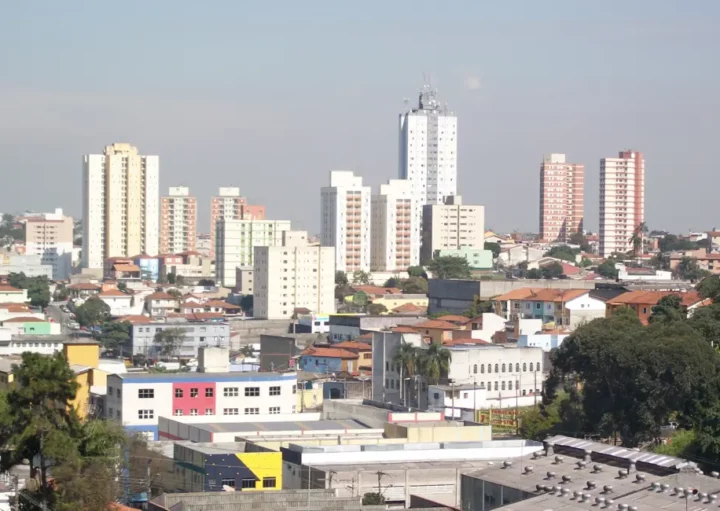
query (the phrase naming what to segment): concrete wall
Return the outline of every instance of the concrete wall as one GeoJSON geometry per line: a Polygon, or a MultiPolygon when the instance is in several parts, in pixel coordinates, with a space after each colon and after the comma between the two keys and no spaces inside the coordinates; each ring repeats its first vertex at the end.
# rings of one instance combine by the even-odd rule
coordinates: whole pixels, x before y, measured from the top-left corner
{"type": "Polygon", "coordinates": [[[475,295],[484,301],[516,289],[527,287],[562,289],[595,289],[595,281],[568,280],[490,280],[486,281],[464,280],[452,280],[430,279],[428,292],[429,302],[428,313],[432,314],[442,311],[453,313],[461,313],[469,309],[475,295]]]}
{"type": "Polygon", "coordinates": [[[240,345],[256,343],[260,342],[260,334],[277,335],[282,335],[292,331],[292,320],[279,319],[275,320],[271,320],[249,319],[245,320],[237,319],[230,319],[230,328],[233,333],[238,332],[240,345]]]}
{"type": "Polygon", "coordinates": [[[435,424],[423,425],[392,424],[388,423],[385,427],[385,436],[392,438],[406,438],[408,443],[435,442],[472,442],[492,440],[492,428],[489,426],[475,426],[463,425],[455,426],[448,423],[439,425],[435,424]]]}

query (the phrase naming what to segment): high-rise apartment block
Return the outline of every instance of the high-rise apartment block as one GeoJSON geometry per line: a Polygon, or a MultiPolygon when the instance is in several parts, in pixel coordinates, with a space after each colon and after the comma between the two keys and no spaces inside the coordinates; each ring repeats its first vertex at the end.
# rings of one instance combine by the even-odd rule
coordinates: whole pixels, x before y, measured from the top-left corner
{"type": "Polygon", "coordinates": [[[196,246],[197,206],[197,201],[195,197],[189,195],[189,189],[185,187],[170,187],[168,196],[162,197],[161,201],[160,238],[160,254],[177,254],[188,251],[194,251],[196,246]]]}
{"type": "Polygon", "coordinates": [[[545,156],[540,168],[540,239],[549,242],[568,242],[570,237],[583,229],[584,207],[584,166],[580,164],[566,163],[566,154],[550,154],[545,156]]]}
{"type": "Polygon", "coordinates": [[[216,277],[219,285],[231,288],[235,286],[236,280],[236,268],[249,266],[253,266],[253,256],[255,247],[264,246],[278,246],[282,244],[283,232],[291,230],[290,221],[258,220],[241,220],[220,218],[217,223],[216,230],[216,245],[215,249],[216,277]]]}
{"type": "Polygon", "coordinates": [[[379,195],[372,195],[371,220],[371,270],[376,271],[406,271],[408,267],[419,264],[419,255],[420,236],[416,217],[413,213],[417,207],[411,183],[407,180],[390,180],[388,184],[381,184],[379,195]]]}
{"type": "Polygon", "coordinates": [[[484,225],[485,217],[484,206],[476,205],[463,205],[461,196],[446,196],[444,204],[424,205],[423,210],[423,227],[421,261],[423,265],[432,259],[437,251],[450,250],[458,250],[464,247],[480,250],[484,250],[484,225]]]}
{"type": "Polygon", "coordinates": [[[35,255],[40,256],[41,264],[52,266],[52,280],[64,280],[68,278],[72,269],[73,243],[73,231],[74,225],[72,217],[64,215],[62,209],[56,209],[54,213],[47,213],[28,215],[22,219],[26,227],[25,241],[26,255],[35,255]]]}
{"type": "Polygon", "coordinates": [[[426,204],[443,204],[444,197],[457,195],[457,118],[455,114],[437,102],[437,91],[426,84],[421,90],[417,107],[400,115],[399,132],[399,177],[411,182],[418,206],[415,213],[419,230],[422,222],[422,206],[426,204]]]}
{"type": "Polygon", "coordinates": [[[104,154],[84,155],[83,225],[82,267],[96,269],[103,268],[104,261],[111,257],[130,257],[140,254],[157,255],[159,246],[159,156],[140,155],[137,148],[127,143],[116,143],[106,147],[104,154]]]}
{"type": "Polygon", "coordinates": [[[215,245],[216,225],[218,220],[222,218],[233,220],[265,220],[265,205],[249,205],[246,198],[240,195],[240,189],[237,187],[220,187],[217,196],[211,197],[211,228],[210,232],[211,236],[211,256],[215,258],[215,245]]]}
{"type": "Polygon", "coordinates": [[[371,188],[362,185],[362,177],[357,176],[351,171],[330,171],[330,185],[321,189],[321,246],[335,247],[336,269],[343,272],[364,271],[370,271],[371,251],[370,247],[371,235],[371,188]]]}
{"type": "Polygon", "coordinates": [[[254,263],[253,313],[255,317],[271,319],[286,319],[292,317],[296,308],[306,308],[317,313],[335,313],[335,248],[307,244],[307,233],[299,231],[284,231],[281,246],[264,246],[255,248],[254,263]]]}
{"type": "Polygon", "coordinates": [[[633,249],[631,238],[640,224],[644,222],[644,200],[645,162],[642,153],[630,150],[620,152],[617,158],[602,158],[600,164],[600,205],[599,212],[600,216],[599,249],[601,256],[607,257],[616,252],[624,254],[633,249]]]}

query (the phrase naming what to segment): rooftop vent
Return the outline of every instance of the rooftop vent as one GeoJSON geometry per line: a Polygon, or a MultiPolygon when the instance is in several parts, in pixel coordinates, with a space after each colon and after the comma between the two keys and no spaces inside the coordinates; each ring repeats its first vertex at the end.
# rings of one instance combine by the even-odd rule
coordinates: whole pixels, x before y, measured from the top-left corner
{"type": "Polygon", "coordinates": [[[628,473],[628,471],[624,469],[620,469],[619,468],[618,473],[619,478],[624,478],[628,473]]]}
{"type": "Polygon", "coordinates": [[[593,468],[593,471],[596,473],[598,473],[602,471],[602,467],[601,465],[595,464],[593,468]]]}
{"type": "Polygon", "coordinates": [[[557,485],[553,487],[553,490],[554,492],[559,494],[561,492],[562,488],[559,486],[557,485]]]}
{"type": "Polygon", "coordinates": [[[546,473],[547,479],[553,479],[555,476],[556,475],[555,472],[549,471],[546,473]]]}
{"type": "Polygon", "coordinates": [[[627,510],[629,506],[627,504],[623,503],[618,503],[617,506],[618,510],[627,510]]]}
{"type": "Polygon", "coordinates": [[[605,501],[605,497],[601,496],[599,496],[595,498],[595,503],[599,505],[603,504],[605,501]]]}
{"type": "Polygon", "coordinates": [[[572,479],[571,476],[567,475],[563,475],[562,478],[563,483],[567,483],[571,482],[572,479]]]}
{"type": "Polygon", "coordinates": [[[524,468],[524,472],[527,474],[529,474],[533,472],[533,466],[525,466],[524,468]]]}
{"type": "Polygon", "coordinates": [[[660,483],[654,481],[654,482],[651,483],[651,489],[652,491],[656,491],[661,490],[661,486],[660,483]]]}
{"type": "Polygon", "coordinates": [[[710,474],[711,477],[716,478],[720,478],[720,472],[714,471],[713,470],[710,474]]]}
{"type": "Polygon", "coordinates": [[[584,453],[584,460],[586,463],[590,463],[591,461],[591,457],[592,451],[590,450],[585,450],[584,453]]]}
{"type": "Polygon", "coordinates": [[[637,474],[636,475],[636,481],[640,483],[645,481],[646,477],[644,474],[639,473],[637,474]]]}
{"type": "Polygon", "coordinates": [[[614,505],[614,500],[609,498],[607,498],[605,502],[605,507],[608,508],[614,505]]]}
{"type": "Polygon", "coordinates": [[[503,468],[508,468],[512,466],[512,462],[510,461],[504,461],[503,464],[503,468]]]}
{"type": "Polygon", "coordinates": [[[587,488],[590,489],[594,489],[596,486],[596,482],[594,481],[587,481],[587,488]]]}
{"type": "Polygon", "coordinates": [[[578,461],[576,464],[578,468],[578,469],[582,469],[586,467],[586,462],[584,461],[578,461]]]}
{"type": "Polygon", "coordinates": [[[592,495],[589,493],[582,493],[581,496],[581,501],[584,502],[585,502],[591,499],[592,495]]]}
{"type": "Polygon", "coordinates": [[[669,484],[666,483],[662,483],[661,486],[662,492],[665,492],[669,490],[669,484]]]}
{"type": "Polygon", "coordinates": [[[563,456],[555,456],[555,463],[558,464],[563,463],[564,459],[563,456]]]}
{"type": "Polygon", "coordinates": [[[611,485],[604,485],[603,488],[604,493],[611,493],[613,490],[613,486],[611,485]]]}

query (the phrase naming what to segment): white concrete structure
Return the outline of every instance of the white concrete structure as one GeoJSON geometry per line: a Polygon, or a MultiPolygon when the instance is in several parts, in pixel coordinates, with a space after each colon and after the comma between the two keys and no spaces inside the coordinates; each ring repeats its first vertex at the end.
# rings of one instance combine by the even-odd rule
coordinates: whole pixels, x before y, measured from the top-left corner
{"type": "Polygon", "coordinates": [[[216,275],[218,285],[233,288],[236,283],[236,269],[240,267],[253,266],[254,247],[278,246],[282,244],[283,232],[291,230],[291,221],[259,220],[244,220],[219,218],[217,222],[216,243],[215,251],[216,257],[216,275]]]}
{"type": "Polygon", "coordinates": [[[644,204],[645,162],[642,153],[628,150],[620,152],[617,158],[602,158],[600,164],[600,172],[599,249],[601,257],[607,257],[616,252],[624,254],[633,249],[631,239],[638,226],[644,222],[644,204]]]}
{"type": "Polygon", "coordinates": [[[23,304],[28,302],[27,289],[20,289],[13,287],[9,285],[4,285],[0,284],[0,303],[5,304],[13,303],[16,304],[23,304]]]}
{"type": "Polygon", "coordinates": [[[541,393],[543,378],[543,350],[539,348],[523,348],[501,345],[481,345],[479,346],[455,346],[448,348],[451,353],[451,360],[448,378],[457,384],[479,384],[484,382],[488,399],[502,399],[524,395],[532,395],[541,393]],[[519,387],[520,393],[516,392],[519,387]]]}
{"type": "MultiPolygon", "coordinates": [[[[0,356],[19,356],[25,352],[36,353],[46,355],[51,355],[63,349],[63,341],[67,339],[61,335],[18,335],[12,334],[13,328],[2,328],[0,331],[0,356]]],[[[9,364],[21,364],[20,360],[8,361],[9,364]]]]}
{"type": "Polygon", "coordinates": [[[407,180],[391,180],[386,184],[382,184],[378,195],[373,195],[371,211],[371,231],[372,235],[371,252],[371,270],[383,272],[404,271],[410,266],[418,265],[420,258],[420,228],[417,217],[414,213],[418,206],[413,191],[411,182],[407,180]]]}
{"type": "Polygon", "coordinates": [[[476,249],[484,249],[485,237],[485,213],[484,206],[476,205],[464,205],[460,196],[447,196],[442,203],[425,205],[422,209],[423,220],[422,225],[422,244],[421,261],[428,261],[434,257],[436,250],[456,250],[462,247],[468,247],[476,249]]]}
{"type": "Polygon", "coordinates": [[[65,216],[62,209],[56,209],[54,213],[44,213],[36,215],[27,216],[22,219],[26,227],[25,243],[27,255],[40,256],[41,264],[52,266],[52,280],[66,280],[71,273],[73,258],[73,231],[74,225],[72,217],[65,216]]]}
{"type": "Polygon", "coordinates": [[[426,84],[419,93],[418,106],[399,115],[399,178],[410,180],[418,206],[416,213],[417,225],[420,226],[422,221],[422,206],[426,204],[442,204],[445,197],[457,195],[457,116],[437,102],[437,91],[426,84]]]}
{"type": "Polygon", "coordinates": [[[292,317],[296,308],[306,308],[314,312],[329,314],[335,312],[335,247],[309,246],[306,231],[284,231],[281,246],[255,247],[254,263],[253,312],[254,317],[266,319],[284,319],[292,317]]]}
{"type": "Polygon", "coordinates": [[[105,409],[106,419],[120,422],[129,430],[144,434],[153,440],[158,438],[158,417],[205,416],[206,422],[214,422],[217,416],[252,416],[254,421],[258,416],[295,413],[297,405],[297,377],[295,373],[228,373],[196,373],[129,373],[118,375],[109,375],[107,379],[107,396],[105,409]]]}
{"type": "Polygon", "coordinates": [[[371,190],[369,186],[363,186],[362,177],[354,175],[353,171],[330,171],[330,185],[321,189],[321,245],[327,247],[335,247],[336,269],[343,272],[370,271],[371,251],[371,190]]]}
{"type": "Polygon", "coordinates": [[[127,143],[117,143],[106,146],[104,154],[85,155],[83,161],[83,234],[82,267],[92,269],[103,268],[105,259],[112,257],[130,257],[140,254],[157,255],[159,247],[159,156],[140,155],[137,148],[127,143]]]}
{"type": "Polygon", "coordinates": [[[620,281],[667,281],[672,280],[672,271],[656,270],[651,270],[644,268],[630,268],[621,263],[616,263],[615,267],[618,271],[618,275],[617,279],[620,281]]]}
{"type": "Polygon", "coordinates": [[[23,273],[28,277],[44,276],[51,280],[53,277],[53,266],[49,264],[42,264],[42,256],[38,255],[18,254],[10,252],[5,252],[0,254],[0,275],[8,275],[11,273],[23,273]]]}
{"type": "Polygon", "coordinates": [[[535,347],[540,348],[545,352],[549,352],[553,349],[559,348],[562,343],[569,334],[565,333],[537,333],[533,334],[523,334],[518,337],[517,347],[535,347]]]}
{"type": "Polygon", "coordinates": [[[127,294],[117,290],[105,290],[107,291],[102,291],[96,296],[99,298],[110,307],[110,314],[113,316],[138,315],[142,313],[144,303],[141,299],[136,301],[134,295],[127,294]]]}

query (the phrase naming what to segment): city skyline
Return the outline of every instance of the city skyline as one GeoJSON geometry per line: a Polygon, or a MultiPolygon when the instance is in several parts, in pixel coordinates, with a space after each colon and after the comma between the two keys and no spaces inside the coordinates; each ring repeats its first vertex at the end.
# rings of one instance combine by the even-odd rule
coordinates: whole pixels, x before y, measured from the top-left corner
{"type": "Polygon", "coordinates": [[[585,228],[598,230],[599,159],[623,147],[641,147],[651,168],[646,193],[646,216],[649,227],[685,231],[714,225],[711,190],[694,184],[708,178],[704,169],[712,169],[713,123],[719,107],[713,92],[720,85],[717,71],[705,65],[720,37],[711,30],[720,15],[717,3],[699,2],[680,12],[672,1],[639,1],[629,5],[614,1],[579,8],[563,0],[543,9],[529,1],[523,9],[461,2],[438,13],[430,6],[402,3],[368,9],[344,6],[280,10],[252,6],[245,21],[241,9],[227,2],[196,11],[147,7],[131,2],[107,24],[132,25],[144,38],[104,39],[90,20],[104,18],[102,6],[93,6],[70,20],[58,5],[40,11],[24,4],[11,5],[0,38],[15,49],[0,84],[4,147],[0,154],[0,167],[15,177],[14,187],[0,192],[0,200],[7,211],[62,209],[79,219],[78,158],[112,141],[126,141],[162,158],[161,189],[184,184],[198,198],[199,232],[208,232],[209,213],[204,205],[219,185],[238,186],[250,202],[267,205],[269,218],[287,218],[312,233],[319,233],[319,204],[301,198],[314,196],[331,168],[350,168],[374,189],[397,174],[397,117],[405,97],[414,98],[425,71],[460,119],[458,158],[460,193],[468,203],[486,205],[488,227],[501,231],[537,231],[537,161],[544,153],[563,152],[585,165],[585,228]],[[124,55],[136,61],[121,77],[114,71],[116,60],[105,55],[124,55]],[[156,28],[160,19],[180,27],[183,38],[156,28]],[[632,61],[636,72],[616,80],[622,64],[632,61]],[[243,57],[243,66],[231,70],[226,64],[231,54],[243,57]],[[547,23],[564,24],[563,33],[547,34],[547,23]],[[32,39],[22,27],[31,22],[41,37],[32,39]],[[665,208],[665,199],[672,192],[679,207],[665,208]],[[326,39],[340,33],[345,36],[328,49],[326,39]],[[264,47],[262,54],[252,55],[241,48],[264,47]],[[502,211],[510,192],[516,207],[502,211]],[[263,25],[263,30],[246,30],[248,22],[263,25]],[[298,55],[315,54],[310,63],[298,55]],[[571,69],[558,80],[562,68],[571,69]]]}

